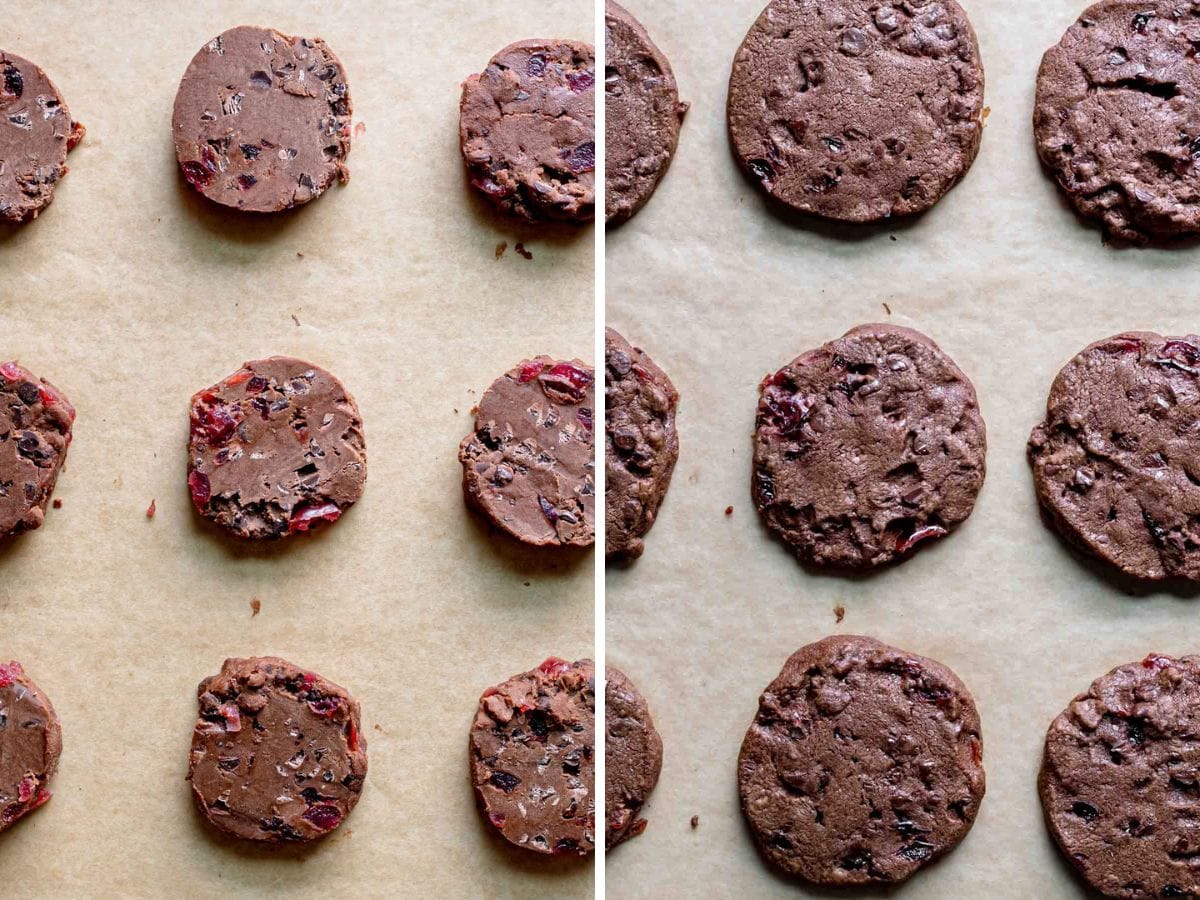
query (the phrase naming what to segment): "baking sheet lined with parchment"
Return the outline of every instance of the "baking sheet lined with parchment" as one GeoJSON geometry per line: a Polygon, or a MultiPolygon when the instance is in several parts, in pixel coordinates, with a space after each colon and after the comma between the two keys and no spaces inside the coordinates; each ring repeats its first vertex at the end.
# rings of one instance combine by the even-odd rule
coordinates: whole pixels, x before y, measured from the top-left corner
{"type": "Polygon", "coordinates": [[[636,219],[607,235],[607,320],[667,371],[681,394],[679,464],[644,557],[629,568],[608,568],[606,658],[626,672],[646,696],[665,745],[662,778],[646,809],[648,831],[608,856],[606,886],[611,897],[821,896],[823,892],[777,878],[759,861],[738,806],[735,759],[761,693],[794,649],[833,632],[863,633],[948,664],[972,689],[982,717],[988,790],[974,828],[956,851],[891,893],[916,898],[1083,897],[1083,892],[1044,827],[1035,784],[1046,727],[1095,676],[1154,651],[1180,655],[1200,649],[1199,599],[1160,589],[1137,590],[1072,554],[1040,521],[1024,448],[1058,369],[1089,342],[1134,327],[1173,335],[1200,331],[1200,248],[1112,250],[1074,216],[1039,169],[1030,125],[1039,59],[1085,8],[1081,2],[963,2],[980,39],[990,109],[979,158],[963,183],[922,218],[872,230],[814,227],[774,213],[739,171],[728,148],[724,108],[730,64],[741,40],[764,5],[760,0],[734,0],[717,8],[674,0],[641,0],[628,5],[672,62],[683,99],[691,101],[675,162],[656,195],[636,219]],[[988,475],[974,514],[958,532],[896,567],[862,579],[808,574],[762,527],[750,501],[750,461],[758,381],[802,352],[872,320],[910,325],[934,337],[976,384],[989,436],[988,475]]]}
{"type": "Polygon", "coordinates": [[[0,837],[0,870],[5,897],[398,896],[592,896],[592,864],[524,857],[501,848],[480,822],[468,777],[467,737],[481,690],[554,655],[575,659],[593,654],[593,557],[538,557],[493,539],[463,507],[456,449],[473,422],[470,410],[489,383],[527,355],[593,358],[593,232],[589,229],[541,237],[492,214],[468,191],[458,148],[459,83],[509,41],[538,36],[592,39],[593,6],[584,0],[554,0],[462,8],[447,2],[213,2],[176,9],[152,2],[67,0],[7,8],[2,46],[43,66],[88,131],[51,206],[36,223],[0,233],[0,351],[60,386],[79,409],[74,442],[43,528],[0,547],[0,657],[19,659],[52,699],[62,720],[65,745],[51,803],[0,837]],[[370,766],[361,803],[332,837],[303,854],[228,847],[204,832],[184,780],[199,681],[232,655],[280,654],[347,687],[361,702],[370,766]],[[221,31],[242,23],[326,39],[347,70],[356,126],[349,181],[293,215],[243,218],[207,204],[180,179],[171,140],[171,108],[180,77],[196,50],[221,31]],[[266,548],[233,543],[199,524],[185,484],[188,399],[249,360],[276,353],[300,356],[331,370],[357,399],[364,420],[369,472],[364,497],[339,523],[312,537],[266,548]]]}

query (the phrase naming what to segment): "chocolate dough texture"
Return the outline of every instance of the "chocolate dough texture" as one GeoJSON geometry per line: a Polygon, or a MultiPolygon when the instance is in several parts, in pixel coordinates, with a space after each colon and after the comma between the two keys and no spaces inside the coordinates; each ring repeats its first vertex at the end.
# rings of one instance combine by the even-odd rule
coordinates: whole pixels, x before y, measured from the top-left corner
{"type": "Polygon", "coordinates": [[[47,787],[57,768],[62,748],[61,726],[49,699],[27,676],[20,664],[14,661],[0,666],[0,833],[45,803],[52,797],[47,787]]]}
{"type": "Polygon", "coordinates": [[[662,740],[655,728],[646,701],[623,672],[610,666],[606,670],[605,699],[606,780],[605,789],[606,827],[606,849],[610,849],[628,839],[644,833],[648,821],[639,817],[642,807],[657,784],[661,770],[663,755],[662,740]]]}
{"type": "Polygon", "coordinates": [[[15,535],[41,526],[72,439],[72,427],[76,416],[75,409],[58,389],[15,362],[0,364],[0,536],[15,535]]]}

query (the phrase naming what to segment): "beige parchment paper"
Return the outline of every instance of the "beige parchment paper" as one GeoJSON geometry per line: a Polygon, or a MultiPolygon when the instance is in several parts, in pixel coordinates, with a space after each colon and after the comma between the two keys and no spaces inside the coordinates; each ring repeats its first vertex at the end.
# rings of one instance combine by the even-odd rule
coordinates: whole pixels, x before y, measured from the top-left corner
{"type": "Polygon", "coordinates": [[[814,230],[774,216],[733,163],[725,131],[726,86],[733,54],[764,3],[739,0],[717,5],[671,0],[631,0],[629,5],[672,61],[684,98],[691,101],[674,166],[650,204],[630,224],[607,235],[607,319],[667,370],[682,395],[680,460],[671,489],[641,561],[607,575],[607,653],[645,692],[665,743],[662,779],[647,808],[649,829],[608,858],[607,885],[611,897],[777,897],[819,895],[771,875],[758,859],[737,805],[736,756],[761,692],[796,648],[833,632],[864,633],[949,664],[973,691],[982,715],[988,788],[975,828],[955,852],[893,893],[912,898],[1038,898],[1083,896],[1044,828],[1035,786],[1045,729],[1076,693],[1109,669],[1154,651],[1182,654],[1200,649],[1199,601],[1160,590],[1134,592],[1071,554],[1040,522],[1024,449],[1058,369],[1091,340],[1134,327],[1176,334],[1200,331],[1199,250],[1113,250],[1076,219],[1038,167],[1030,124],[1039,58],[1085,8],[1079,0],[964,1],[980,40],[990,109],[980,155],[965,181],[922,219],[878,230],[814,230]],[[896,568],[858,580],[808,574],[764,531],[749,499],[751,437],[759,380],[802,352],[867,321],[909,324],[933,336],[975,382],[988,428],[988,477],[973,516],[958,533],[896,568]]]}
{"type": "Polygon", "coordinates": [[[592,896],[592,866],[523,858],[504,850],[480,824],[467,774],[467,734],[481,690],[552,655],[579,658],[593,653],[592,556],[546,561],[498,543],[462,507],[457,447],[472,423],[471,408],[490,381],[529,354],[593,357],[593,231],[538,237],[492,215],[467,190],[457,146],[459,83],[509,41],[538,36],[591,38],[594,12],[585,0],[550,0],[465,7],[451,2],[96,2],[66,0],[5,7],[2,46],[44,66],[88,132],[52,205],[36,223],[0,234],[0,357],[15,357],[62,388],[79,409],[74,442],[44,527],[0,548],[0,657],[20,659],[57,706],[66,745],[50,804],[0,838],[0,892],[7,897],[459,897],[592,896]],[[334,836],[305,854],[232,850],[204,832],[184,781],[198,683],[230,655],[280,654],[349,688],[361,702],[370,766],[362,801],[334,836]],[[189,59],[211,37],[239,23],[327,39],[347,70],[359,129],[349,161],[353,179],[292,216],[244,219],[207,205],[179,179],[170,134],[173,95],[189,59]],[[364,497],[336,526],[307,540],[257,550],[235,545],[198,524],[184,484],[188,397],[251,359],[275,353],[299,355],[332,370],[356,397],[365,423],[370,472],[364,497]],[[513,252],[523,240],[533,260],[513,252]]]}

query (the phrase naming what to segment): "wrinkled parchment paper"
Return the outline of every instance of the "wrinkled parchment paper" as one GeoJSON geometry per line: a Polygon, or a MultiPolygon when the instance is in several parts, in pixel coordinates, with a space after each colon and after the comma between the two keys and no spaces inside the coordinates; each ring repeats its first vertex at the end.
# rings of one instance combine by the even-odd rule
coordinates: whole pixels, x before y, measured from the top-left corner
{"type": "Polygon", "coordinates": [[[1200,249],[1113,250],[1076,218],[1038,167],[1030,123],[1039,59],[1085,7],[1077,0],[964,2],[980,39],[990,110],[980,156],[964,182],[922,219],[874,230],[819,230],[778,217],[739,173],[729,152],[723,108],[734,51],[764,4],[758,0],[701,5],[680,0],[630,0],[629,5],[672,61],[684,98],[692,102],[674,165],[654,199],[629,225],[607,235],[607,319],[667,370],[681,393],[681,461],[644,557],[629,569],[607,573],[607,653],[645,693],[666,746],[662,779],[646,810],[647,833],[610,854],[607,888],[612,897],[804,896],[814,893],[773,876],[758,859],[738,806],[735,759],[761,692],[796,648],[833,632],[864,633],[949,664],[972,690],[982,714],[988,791],[974,829],[956,851],[894,893],[913,898],[1082,897],[1081,890],[1044,829],[1035,783],[1045,729],[1076,693],[1111,668],[1154,651],[1179,654],[1200,650],[1197,602],[1160,589],[1133,593],[1106,572],[1080,561],[1040,522],[1024,449],[1057,370],[1091,340],[1136,327],[1176,334],[1200,331],[1200,249]],[[860,580],[807,574],[761,525],[749,499],[751,436],[759,380],[802,352],[871,320],[908,324],[933,336],[975,382],[989,432],[989,474],[974,514],[959,532],[893,569],[860,580]]]}

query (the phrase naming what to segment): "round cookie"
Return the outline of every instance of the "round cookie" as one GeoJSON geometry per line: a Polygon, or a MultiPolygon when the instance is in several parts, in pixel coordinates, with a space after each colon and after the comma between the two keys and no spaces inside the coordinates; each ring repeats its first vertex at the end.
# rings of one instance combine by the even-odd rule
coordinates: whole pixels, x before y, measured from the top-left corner
{"type": "Polygon", "coordinates": [[[911,329],[874,323],[854,328],[841,338],[801,356],[761,383],[756,425],[752,488],[754,502],[769,529],[804,563],[823,568],[864,570],[905,558],[915,547],[945,536],[969,516],[985,477],[986,435],[972,383],[931,339],[911,329]]]}
{"type": "Polygon", "coordinates": [[[631,218],[651,197],[670,165],[677,146],[680,128],[689,104],[680,102],[678,88],[669,61],[652,41],[641,24],[624,8],[611,0],[605,0],[605,98],[606,126],[605,218],[607,224],[617,224],[631,218]]]}
{"type": "Polygon", "coordinates": [[[1137,243],[1200,234],[1200,111],[1200,75],[1194,62],[1200,34],[1200,8],[1185,2],[1108,0],[1090,6],[1043,58],[1038,74],[1034,126],[1037,150],[1045,168],[1082,216],[1099,221],[1107,232],[1120,240],[1137,243]]]}
{"type": "Polygon", "coordinates": [[[763,858],[778,871],[824,886],[900,882],[956,847],[972,826],[985,791],[979,718],[969,692],[953,673],[939,663],[889,647],[871,638],[845,635],[825,639],[797,650],[761,696],[758,713],[743,742],[738,762],[738,782],[742,808],[763,858]]]}
{"type": "Polygon", "coordinates": [[[1192,897],[1200,894],[1200,876],[1194,864],[1198,848],[1192,813],[1198,788],[1195,764],[1200,748],[1200,656],[1174,658],[1152,654],[1142,661],[1121,666],[1096,680],[1055,719],[1048,730],[1038,785],[1047,825],[1060,849],[1093,888],[1107,897],[1138,898],[1192,897]]]}
{"type": "Polygon", "coordinates": [[[323,521],[334,522],[362,495],[367,473],[362,421],[352,397],[331,373],[304,361],[281,356],[250,362],[221,382],[194,395],[191,402],[188,479],[192,500],[198,512],[241,538],[272,539],[309,531],[323,521]]]}
{"type": "Polygon", "coordinates": [[[493,829],[510,844],[542,854],[584,856],[594,851],[595,807],[594,783],[595,699],[594,668],[591,659],[570,663],[552,656],[532,671],[518,675],[483,692],[470,734],[469,753],[471,778],[481,810],[493,829]]]}
{"type": "Polygon", "coordinates": [[[62,747],[61,726],[50,701],[27,676],[19,663],[0,664],[0,832],[4,831],[29,813],[45,804],[52,797],[47,787],[56,770],[62,747]]]}
{"type": "Polygon", "coordinates": [[[1061,370],[1051,388],[1045,421],[1033,430],[1027,449],[1039,501],[1059,533],[1073,545],[1141,580],[1180,578],[1200,582],[1200,432],[1196,431],[1200,408],[1200,336],[1173,338],[1145,332],[1130,332],[1090,344],[1061,370]]]}
{"type": "Polygon", "coordinates": [[[197,808],[211,826],[229,836],[244,840],[274,843],[313,841],[331,833],[350,813],[360,798],[367,770],[366,742],[361,733],[359,705],[345,689],[278,657],[225,660],[220,673],[201,682],[198,689],[200,715],[193,734],[188,774],[197,808]]]}
{"type": "Polygon", "coordinates": [[[776,200],[796,210],[833,220],[862,223],[922,212],[932,206],[964,176],[974,160],[981,140],[984,75],[975,36],[964,10],[953,0],[888,4],[859,0],[773,0],[750,29],[734,60],[728,95],[728,123],[735,154],[752,177],[776,200]]]}
{"type": "Polygon", "coordinates": [[[463,440],[458,457],[463,467],[463,488],[467,504],[512,538],[531,546],[586,547],[595,543],[594,432],[594,371],[579,360],[564,362],[541,356],[521,363],[490,385],[477,406],[474,431],[463,440]]]}
{"type": "Polygon", "coordinates": [[[218,204],[250,212],[276,212],[305,204],[319,196],[338,179],[344,183],[350,179],[345,160],[350,150],[351,101],[345,73],[339,60],[323,40],[288,36],[269,28],[238,26],[214,38],[194,56],[183,77],[174,103],[173,130],[175,149],[184,178],[197,191],[218,204]]]}
{"type": "Polygon", "coordinates": [[[40,527],[71,441],[75,410],[62,393],[47,381],[39,378],[15,362],[0,364],[0,536],[17,534],[40,527]]]}
{"type": "Polygon", "coordinates": [[[469,76],[464,83],[460,107],[460,143],[473,187],[506,212],[533,222],[547,219],[585,224],[594,218],[596,152],[594,114],[595,59],[592,46],[576,41],[528,40],[508,45],[494,56],[483,73],[469,76]]]}
{"type": "Polygon", "coordinates": [[[606,354],[606,505],[605,509],[606,559],[635,559],[644,551],[643,537],[653,525],[668,488],[678,456],[679,442],[674,422],[679,398],[671,381],[642,350],[631,346],[616,330],[605,328],[606,354]]]}
{"type": "Polygon", "coordinates": [[[67,174],[66,155],[83,139],[85,128],[73,120],[58,90],[40,67],[14,54],[0,51],[0,161],[0,219],[18,223],[33,219],[52,202],[55,186],[67,174]]]}
{"type": "Polygon", "coordinates": [[[661,771],[663,748],[646,703],[636,688],[621,671],[609,666],[606,670],[605,699],[605,721],[606,773],[605,794],[606,824],[606,849],[610,849],[623,841],[641,834],[647,826],[646,820],[638,818],[640,811],[656,785],[661,771]]]}

